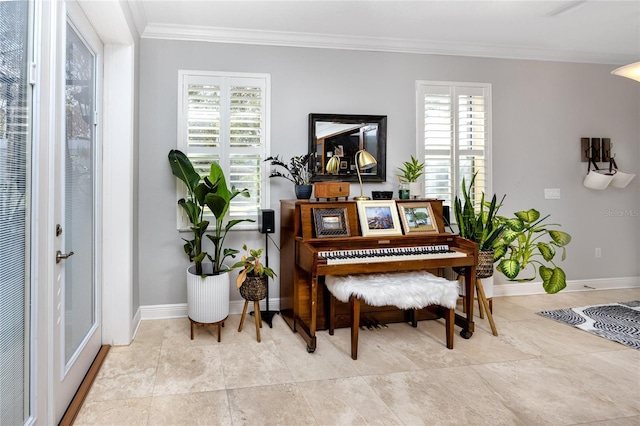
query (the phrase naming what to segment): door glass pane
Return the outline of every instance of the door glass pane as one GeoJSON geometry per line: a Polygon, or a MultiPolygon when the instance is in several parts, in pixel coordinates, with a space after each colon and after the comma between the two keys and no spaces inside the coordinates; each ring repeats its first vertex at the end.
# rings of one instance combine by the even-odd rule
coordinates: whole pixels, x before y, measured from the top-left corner
{"type": "Polygon", "coordinates": [[[92,51],[87,47],[71,25],[67,25],[66,64],[66,99],[65,176],[64,245],[66,254],[73,251],[74,255],[64,260],[65,324],[63,332],[65,353],[65,362],[69,361],[80,347],[88,333],[95,324],[96,312],[94,281],[94,222],[94,166],[95,144],[94,110],[95,100],[95,57],[92,51]]]}
{"type": "Polygon", "coordinates": [[[29,88],[27,76],[28,62],[28,1],[1,1],[0,6],[0,425],[23,424],[29,416],[29,370],[30,350],[29,315],[29,246],[28,242],[29,180],[29,156],[30,148],[29,125],[30,121],[29,88]]]}

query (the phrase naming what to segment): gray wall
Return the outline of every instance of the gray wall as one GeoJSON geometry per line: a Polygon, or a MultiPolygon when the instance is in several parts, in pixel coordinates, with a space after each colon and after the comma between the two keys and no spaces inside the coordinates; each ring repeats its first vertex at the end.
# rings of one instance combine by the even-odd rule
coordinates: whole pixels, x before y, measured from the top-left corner
{"type": "MultiPolygon", "coordinates": [[[[175,180],[171,175],[166,156],[177,144],[177,71],[181,69],[270,73],[272,81],[271,153],[288,157],[307,152],[307,117],[310,112],[388,115],[387,184],[366,185],[365,191],[395,189],[394,170],[416,150],[415,80],[441,80],[491,83],[493,98],[493,190],[498,194],[507,194],[503,214],[534,207],[543,213],[552,213],[551,219],[573,236],[563,268],[569,280],[638,276],[640,187],[637,177],[625,190],[592,191],[582,186],[587,164],[580,162],[580,137],[611,137],[620,168],[637,172],[640,158],[640,84],[608,74],[616,66],[408,54],[223,44],[143,39],[141,43],[138,258],[140,305],[181,303],[186,301],[185,269],[187,262],[176,226],[176,206],[175,180]],[[543,188],[561,188],[561,200],[544,200],[543,188]],[[594,259],[595,247],[602,248],[602,259],[594,259]]],[[[271,206],[279,219],[279,200],[294,198],[292,184],[275,178],[271,183],[271,206]]],[[[235,232],[235,247],[239,249],[244,242],[256,247],[264,245],[264,237],[256,232],[235,232]]],[[[276,247],[270,244],[270,265],[278,271],[279,257],[276,247]]],[[[278,298],[278,280],[272,286],[271,297],[278,298]]],[[[237,292],[232,292],[232,299],[241,299],[237,292]]]]}

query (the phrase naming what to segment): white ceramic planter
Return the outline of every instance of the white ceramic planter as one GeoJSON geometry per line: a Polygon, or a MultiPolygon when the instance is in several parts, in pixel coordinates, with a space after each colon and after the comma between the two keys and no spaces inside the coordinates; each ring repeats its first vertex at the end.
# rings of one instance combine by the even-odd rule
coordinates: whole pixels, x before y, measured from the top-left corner
{"type": "Polygon", "coordinates": [[[422,198],[424,195],[422,188],[422,182],[411,182],[410,184],[409,182],[410,197],[413,198],[422,198]]]}
{"type": "Polygon", "coordinates": [[[583,185],[588,188],[596,190],[603,190],[607,188],[607,187],[614,178],[614,174],[609,174],[608,171],[600,170],[591,170],[586,176],[583,182],[583,185]]]}
{"type": "Polygon", "coordinates": [[[634,173],[625,172],[617,170],[610,184],[612,187],[619,188],[624,188],[632,181],[635,176],[634,173]]]}
{"type": "Polygon", "coordinates": [[[206,324],[211,323],[216,323],[226,319],[229,314],[229,299],[230,295],[229,286],[230,280],[228,272],[218,275],[208,275],[203,278],[194,274],[196,266],[192,265],[187,270],[187,304],[189,318],[197,322],[206,324]]]}
{"type": "MultiPolygon", "coordinates": [[[[494,293],[494,278],[492,275],[491,277],[483,278],[481,279],[485,293],[485,297],[488,299],[492,298],[494,293]]],[[[464,281],[464,275],[460,281],[460,296],[466,296],[464,281]]],[[[475,294],[475,290],[474,291],[474,297],[476,297],[475,294]]]]}
{"type": "Polygon", "coordinates": [[[483,278],[481,279],[486,298],[490,300],[493,296],[494,292],[494,278],[492,275],[491,277],[483,278]]]}

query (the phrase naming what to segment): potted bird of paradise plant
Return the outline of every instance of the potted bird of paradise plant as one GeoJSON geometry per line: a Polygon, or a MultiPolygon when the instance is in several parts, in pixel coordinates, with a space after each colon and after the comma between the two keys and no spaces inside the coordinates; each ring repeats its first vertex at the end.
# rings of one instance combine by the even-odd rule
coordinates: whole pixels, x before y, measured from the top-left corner
{"type": "Polygon", "coordinates": [[[232,228],[242,222],[255,222],[251,219],[239,219],[227,220],[231,202],[237,196],[249,197],[249,193],[246,189],[238,190],[234,187],[229,188],[221,166],[215,162],[211,162],[209,175],[203,177],[195,169],[189,158],[180,150],[170,150],[168,157],[173,175],[185,184],[187,196],[177,201],[189,220],[192,239],[183,238],[185,253],[193,264],[187,270],[187,299],[188,315],[192,323],[192,339],[193,337],[193,323],[222,323],[229,313],[229,272],[231,268],[224,263],[227,258],[234,258],[239,251],[224,245],[226,237],[232,228]],[[211,255],[202,249],[205,235],[213,243],[214,251],[211,255]],[[205,206],[215,218],[215,229],[209,230],[210,221],[205,217],[205,206]],[[211,262],[204,262],[207,258],[211,262]],[[212,235],[206,234],[211,231],[212,235]]]}

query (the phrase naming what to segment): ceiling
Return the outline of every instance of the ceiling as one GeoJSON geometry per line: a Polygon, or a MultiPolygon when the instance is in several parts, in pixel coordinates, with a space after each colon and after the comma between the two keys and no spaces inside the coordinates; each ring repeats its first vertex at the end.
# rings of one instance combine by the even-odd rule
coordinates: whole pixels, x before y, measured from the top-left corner
{"type": "Polygon", "coordinates": [[[608,1],[432,1],[315,1],[311,0],[289,1],[182,1],[128,0],[141,37],[327,48],[406,52],[471,56],[617,64],[624,64],[640,60],[640,0],[608,1]]]}

